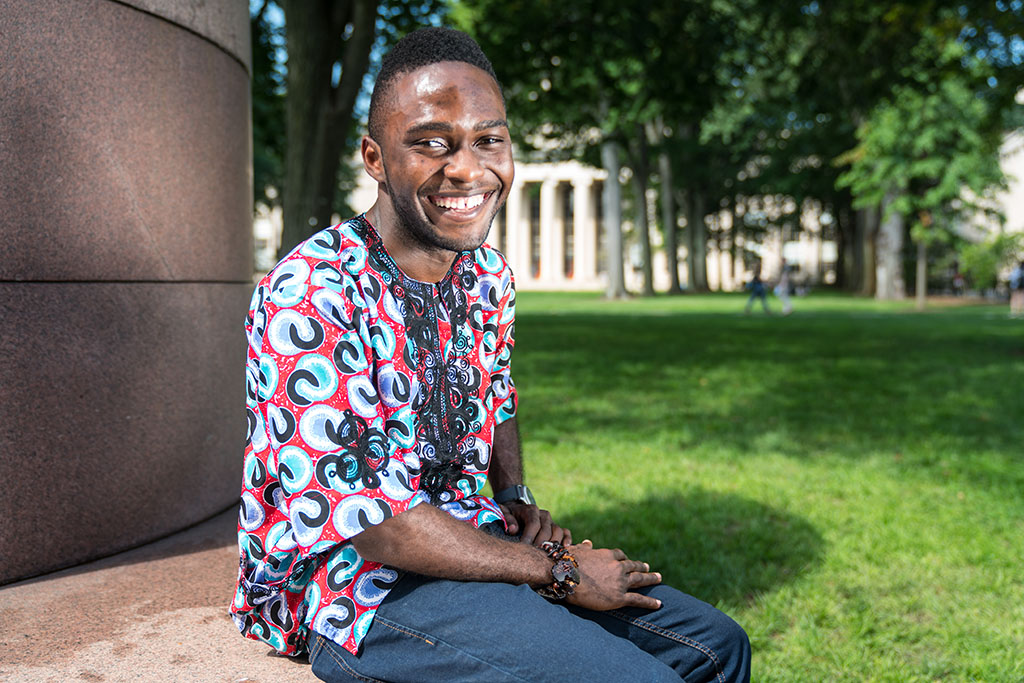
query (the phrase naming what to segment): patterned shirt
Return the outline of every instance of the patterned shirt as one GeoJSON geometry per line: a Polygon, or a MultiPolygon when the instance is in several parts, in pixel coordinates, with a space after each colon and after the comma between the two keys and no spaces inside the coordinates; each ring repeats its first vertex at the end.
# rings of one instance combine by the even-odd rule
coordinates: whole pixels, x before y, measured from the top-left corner
{"type": "Polygon", "coordinates": [[[514,330],[515,291],[511,271],[501,254],[487,246],[459,254],[445,278],[435,285],[410,279],[396,266],[374,228],[362,216],[319,232],[288,255],[257,285],[246,321],[248,344],[246,381],[248,426],[239,523],[240,572],[231,611],[241,633],[291,655],[303,653],[310,628],[356,653],[378,606],[400,575],[394,569],[363,559],[349,540],[363,530],[424,502],[474,525],[504,521],[495,501],[478,494],[487,477],[494,427],[515,414],[517,396],[508,370],[514,330]]]}

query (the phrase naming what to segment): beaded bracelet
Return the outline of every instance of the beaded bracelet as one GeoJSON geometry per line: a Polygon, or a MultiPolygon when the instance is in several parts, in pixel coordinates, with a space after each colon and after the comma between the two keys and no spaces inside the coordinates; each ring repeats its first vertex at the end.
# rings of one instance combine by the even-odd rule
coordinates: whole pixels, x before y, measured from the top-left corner
{"type": "Polygon", "coordinates": [[[553,583],[549,586],[545,586],[537,589],[538,594],[550,600],[561,600],[573,594],[580,581],[577,559],[559,542],[553,541],[545,541],[540,546],[554,562],[552,570],[553,583]]]}

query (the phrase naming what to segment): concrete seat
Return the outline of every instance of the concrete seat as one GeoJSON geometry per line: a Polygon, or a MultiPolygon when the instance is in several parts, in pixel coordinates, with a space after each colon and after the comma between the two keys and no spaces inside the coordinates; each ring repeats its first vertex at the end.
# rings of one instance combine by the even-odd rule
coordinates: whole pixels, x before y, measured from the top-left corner
{"type": "Polygon", "coordinates": [[[237,514],[234,507],[201,524],[154,543],[101,560],[0,588],[0,680],[25,682],[102,681],[212,681],[284,683],[315,680],[307,661],[277,657],[263,644],[243,638],[228,615],[237,569],[235,534],[237,514]]]}

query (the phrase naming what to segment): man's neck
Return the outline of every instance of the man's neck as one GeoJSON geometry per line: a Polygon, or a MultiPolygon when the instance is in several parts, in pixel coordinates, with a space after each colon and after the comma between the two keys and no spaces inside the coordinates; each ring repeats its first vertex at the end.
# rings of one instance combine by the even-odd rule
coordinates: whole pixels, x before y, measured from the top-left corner
{"type": "Polygon", "coordinates": [[[428,248],[409,236],[400,226],[398,217],[389,204],[378,200],[366,214],[367,218],[379,234],[388,253],[402,271],[411,278],[424,282],[437,283],[444,279],[458,254],[448,250],[428,248]]]}

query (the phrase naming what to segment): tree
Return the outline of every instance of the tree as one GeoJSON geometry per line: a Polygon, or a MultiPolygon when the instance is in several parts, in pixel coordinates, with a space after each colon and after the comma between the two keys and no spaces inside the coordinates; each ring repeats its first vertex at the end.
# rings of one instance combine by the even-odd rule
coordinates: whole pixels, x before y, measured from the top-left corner
{"type": "Polygon", "coordinates": [[[250,18],[252,49],[252,112],[253,148],[254,202],[274,207],[280,203],[280,189],[283,184],[284,135],[285,79],[278,51],[283,49],[283,30],[268,18],[269,2],[262,2],[250,18]]]}
{"type": "Polygon", "coordinates": [[[1017,233],[1000,233],[992,236],[982,242],[965,244],[959,255],[963,270],[974,288],[980,290],[993,289],[997,286],[1000,269],[1017,263],[1024,253],[1024,235],[1017,233]]]}
{"type": "Polygon", "coordinates": [[[421,0],[415,3],[380,0],[265,0],[252,8],[254,169],[256,200],[268,205],[283,205],[284,223],[279,257],[331,220],[332,214],[345,208],[338,188],[353,184],[354,171],[345,161],[359,144],[354,124],[364,118],[370,79],[386,49],[411,30],[424,25],[439,23],[444,11],[444,0],[421,0]],[[270,9],[283,8],[284,24],[271,22],[270,9]]]}
{"type": "Polygon", "coordinates": [[[984,200],[1005,184],[998,153],[1003,131],[999,99],[988,98],[988,65],[970,56],[960,42],[945,42],[939,63],[950,65],[969,64],[969,69],[957,69],[936,83],[923,75],[918,82],[894,87],[892,96],[879,104],[858,131],[859,144],[838,160],[851,166],[838,182],[854,191],[856,206],[874,206],[886,201],[886,217],[899,214],[911,225],[911,235],[917,246],[916,291],[917,308],[922,311],[926,302],[927,246],[942,236],[940,232],[952,230],[954,221],[988,209],[984,200]]]}
{"type": "Polygon", "coordinates": [[[284,222],[279,257],[312,233],[315,228],[329,224],[335,199],[341,155],[352,124],[355,104],[370,62],[370,51],[376,36],[377,0],[281,0],[285,15],[287,44],[287,81],[285,177],[283,192],[284,222]]]}

